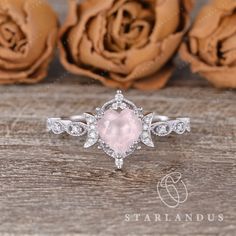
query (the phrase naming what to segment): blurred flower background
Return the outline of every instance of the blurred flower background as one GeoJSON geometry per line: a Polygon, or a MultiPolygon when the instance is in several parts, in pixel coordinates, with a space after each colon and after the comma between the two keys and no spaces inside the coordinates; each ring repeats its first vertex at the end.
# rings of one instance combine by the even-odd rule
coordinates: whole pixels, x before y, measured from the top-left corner
{"type": "Polygon", "coordinates": [[[195,8],[192,0],[145,0],[141,1],[135,0],[130,1],[126,0],[71,0],[67,1],[61,0],[40,0],[36,1],[30,0],[7,0],[0,2],[0,50],[1,55],[0,68],[0,84],[25,83],[36,83],[46,78],[46,81],[57,82],[68,80],[78,83],[98,83],[97,81],[108,87],[121,89],[136,88],[143,90],[156,90],[173,84],[200,83],[208,86],[206,79],[219,88],[236,88],[235,73],[235,36],[234,36],[236,21],[235,11],[236,7],[235,1],[229,0],[195,1],[195,8]],[[181,53],[183,61],[179,57],[179,49],[182,44],[181,53]],[[55,50],[56,42],[59,50],[55,50]],[[59,30],[58,40],[55,39],[59,30]],[[225,29],[224,25],[230,25],[225,29]]]}

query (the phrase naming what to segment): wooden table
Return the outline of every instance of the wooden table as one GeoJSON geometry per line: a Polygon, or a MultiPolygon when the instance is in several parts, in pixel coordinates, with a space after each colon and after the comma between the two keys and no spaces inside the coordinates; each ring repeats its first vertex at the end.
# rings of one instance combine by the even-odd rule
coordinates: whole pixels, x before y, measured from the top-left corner
{"type": "MultiPolygon", "coordinates": [[[[113,161],[95,148],[86,150],[82,148],[84,140],[65,136],[57,137],[48,134],[45,129],[46,117],[77,114],[92,110],[114,95],[113,91],[89,80],[89,83],[81,84],[79,78],[64,71],[56,59],[51,68],[49,78],[43,83],[33,86],[0,86],[0,235],[192,235],[209,235],[232,236],[236,234],[236,120],[235,91],[220,91],[213,88],[204,80],[190,74],[188,68],[179,67],[166,89],[154,92],[143,92],[131,90],[124,94],[147,111],[154,111],[171,116],[189,116],[192,120],[192,134],[180,136],[171,136],[164,138],[156,138],[157,149],[144,148],[126,160],[123,171],[115,171],[113,161]],[[187,201],[174,208],[170,208],[163,203],[157,193],[157,183],[166,175],[173,172],[180,172],[189,192],[187,201]],[[194,221],[185,221],[186,214],[192,214],[194,221]],[[214,222],[209,222],[207,214],[215,215],[214,222]],[[197,214],[203,215],[204,220],[197,221],[197,214]],[[161,221],[155,219],[159,213],[161,221]]],[[[53,0],[55,6],[61,13],[66,2],[53,0]]],[[[182,188],[180,194],[185,193],[182,188]]]]}

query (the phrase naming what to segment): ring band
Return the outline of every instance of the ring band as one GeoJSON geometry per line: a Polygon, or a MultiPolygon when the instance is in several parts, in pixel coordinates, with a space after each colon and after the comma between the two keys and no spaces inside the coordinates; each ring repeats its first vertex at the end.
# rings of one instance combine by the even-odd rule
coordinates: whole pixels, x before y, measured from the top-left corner
{"type": "Polygon", "coordinates": [[[55,134],[59,134],[66,133],[72,136],[78,137],[88,135],[84,147],[84,148],[88,148],[98,143],[98,148],[102,150],[108,155],[114,158],[117,169],[122,169],[124,159],[138,149],[141,149],[141,143],[142,143],[149,147],[154,147],[151,135],[153,134],[161,137],[169,135],[173,132],[177,134],[183,134],[186,132],[190,132],[190,118],[183,118],[171,119],[166,116],[157,115],[153,113],[143,114],[143,109],[138,107],[132,102],[124,98],[124,97],[121,91],[117,91],[115,98],[107,102],[100,108],[96,108],[96,115],[89,113],[85,113],[82,115],[58,118],[47,118],[47,130],[55,134]]]}

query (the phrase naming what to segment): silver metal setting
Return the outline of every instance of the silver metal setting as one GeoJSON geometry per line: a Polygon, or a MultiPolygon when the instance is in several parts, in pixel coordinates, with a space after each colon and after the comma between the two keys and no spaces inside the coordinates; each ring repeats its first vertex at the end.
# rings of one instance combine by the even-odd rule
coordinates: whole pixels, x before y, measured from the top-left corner
{"type": "Polygon", "coordinates": [[[113,99],[107,102],[100,108],[96,108],[96,114],[88,113],[84,113],[83,115],[68,117],[70,118],[47,118],[47,129],[48,131],[58,135],[64,133],[66,133],[72,136],[77,137],[83,136],[87,135],[85,143],[83,148],[89,148],[98,143],[98,148],[103,150],[107,155],[115,159],[115,164],[118,169],[122,168],[125,158],[129,156],[135,151],[141,149],[141,143],[149,147],[154,147],[154,143],[152,139],[152,134],[161,137],[166,136],[172,133],[180,134],[184,134],[186,132],[190,132],[190,118],[184,118],[170,119],[165,116],[160,116],[153,113],[143,114],[143,108],[138,107],[132,102],[126,99],[123,95],[121,91],[117,91],[117,93],[113,99]],[[123,110],[127,108],[131,109],[137,117],[142,123],[142,132],[138,140],[132,144],[127,152],[123,154],[117,153],[104,142],[99,136],[97,129],[97,122],[103,117],[105,112],[110,109],[117,110],[123,110]]]}

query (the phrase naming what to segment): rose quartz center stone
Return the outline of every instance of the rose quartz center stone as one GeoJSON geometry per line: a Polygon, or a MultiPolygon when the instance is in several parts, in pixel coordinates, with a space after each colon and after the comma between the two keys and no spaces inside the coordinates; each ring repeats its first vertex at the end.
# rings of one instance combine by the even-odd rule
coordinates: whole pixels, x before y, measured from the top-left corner
{"type": "Polygon", "coordinates": [[[116,154],[125,154],[129,149],[132,144],[138,140],[142,132],[142,121],[136,116],[132,110],[127,108],[119,112],[112,110],[107,110],[104,115],[103,118],[99,120],[97,126],[98,132],[101,138],[110,148],[114,150],[116,154]]]}

